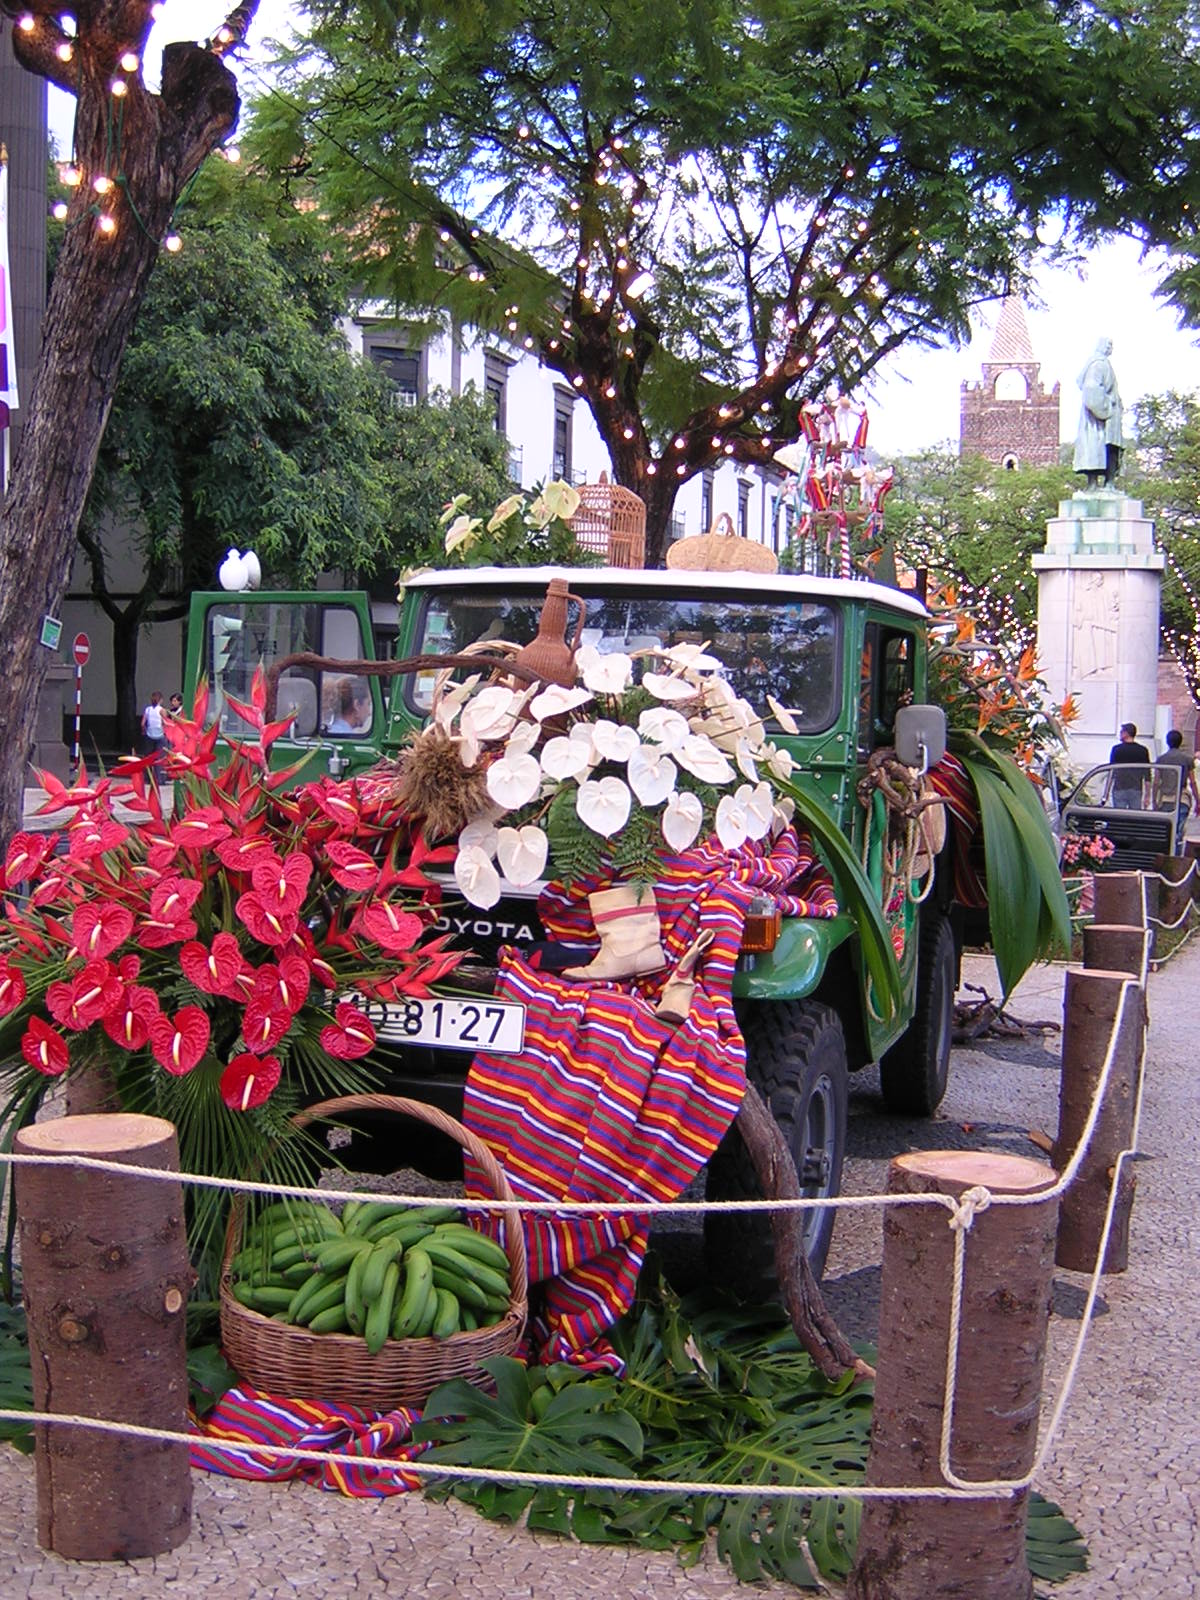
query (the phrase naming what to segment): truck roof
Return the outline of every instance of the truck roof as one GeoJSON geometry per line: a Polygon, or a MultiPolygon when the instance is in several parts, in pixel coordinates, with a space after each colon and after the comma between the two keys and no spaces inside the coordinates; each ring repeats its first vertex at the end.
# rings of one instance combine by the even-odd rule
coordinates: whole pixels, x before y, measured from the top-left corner
{"type": "Polygon", "coordinates": [[[517,568],[484,567],[429,571],[413,575],[403,586],[407,589],[454,587],[499,587],[510,591],[515,584],[537,587],[547,584],[551,578],[566,578],[571,586],[587,590],[594,587],[648,590],[710,590],[723,592],[734,589],[745,596],[822,599],[848,599],[860,604],[870,602],[918,617],[928,617],[927,609],[915,595],[865,579],[848,579],[799,574],[765,574],[740,571],[711,571],[584,567],[538,566],[517,568]]]}

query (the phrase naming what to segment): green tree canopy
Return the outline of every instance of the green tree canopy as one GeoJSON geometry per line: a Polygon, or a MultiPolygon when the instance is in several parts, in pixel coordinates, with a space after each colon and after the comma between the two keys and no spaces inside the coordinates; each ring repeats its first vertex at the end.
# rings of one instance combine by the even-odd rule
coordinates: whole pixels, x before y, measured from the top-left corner
{"type": "Polygon", "coordinates": [[[844,0],[674,0],[648,7],[635,0],[439,8],[312,0],[313,34],[293,56],[279,90],[258,101],[252,149],[344,232],[365,293],[408,307],[435,308],[535,351],[588,401],[619,479],[647,500],[649,559],[661,559],[672,501],[683,481],[724,458],[765,465],[797,427],[797,405],[833,386],[850,391],[902,342],[965,335],[971,305],[1022,285],[1037,249],[1036,226],[1049,210],[1065,212],[1074,244],[1110,230],[1132,230],[1149,242],[1186,247],[1200,173],[1188,160],[1196,94],[1188,8],[1156,0],[1128,27],[1117,14],[1043,0],[847,5],[844,0]]]}
{"type": "Polygon", "coordinates": [[[1200,703],[1200,395],[1169,392],[1141,400],[1134,408],[1135,449],[1124,451],[1122,488],[1143,501],[1147,514],[1154,518],[1156,543],[1166,556],[1161,615],[1161,638],[1180,664],[1193,699],[1200,703]]]}

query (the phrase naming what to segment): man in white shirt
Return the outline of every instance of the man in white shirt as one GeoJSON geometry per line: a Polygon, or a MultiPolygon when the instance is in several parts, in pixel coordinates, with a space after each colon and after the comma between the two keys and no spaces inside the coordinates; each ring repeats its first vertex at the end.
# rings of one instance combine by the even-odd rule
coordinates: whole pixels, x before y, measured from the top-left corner
{"type": "Polygon", "coordinates": [[[164,749],[165,739],[163,725],[164,711],[161,692],[154,691],[142,714],[141,725],[145,743],[145,754],[158,755],[164,749]]]}

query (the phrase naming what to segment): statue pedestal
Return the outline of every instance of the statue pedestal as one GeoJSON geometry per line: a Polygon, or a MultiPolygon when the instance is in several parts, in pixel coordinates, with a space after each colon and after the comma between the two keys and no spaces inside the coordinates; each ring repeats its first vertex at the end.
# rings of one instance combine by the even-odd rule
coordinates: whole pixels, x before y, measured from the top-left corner
{"type": "Polygon", "coordinates": [[[1079,708],[1079,717],[1069,730],[1069,757],[1080,770],[1105,761],[1122,722],[1135,722],[1141,737],[1152,737],[1156,714],[1159,611],[1164,555],[1153,547],[1153,522],[1144,516],[1141,503],[1111,489],[1084,489],[1059,504],[1059,515],[1047,523],[1046,549],[1031,561],[1039,580],[1038,651],[1041,672],[1056,703],[1071,693],[1079,708]]]}
{"type": "Polygon", "coordinates": [[[63,739],[64,697],[66,687],[74,678],[74,669],[70,665],[56,661],[48,667],[39,698],[33,749],[30,758],[30,764],[37,769],[49,771],[61,780],[68,781],[71,776],[70,753],[63,739]]]}

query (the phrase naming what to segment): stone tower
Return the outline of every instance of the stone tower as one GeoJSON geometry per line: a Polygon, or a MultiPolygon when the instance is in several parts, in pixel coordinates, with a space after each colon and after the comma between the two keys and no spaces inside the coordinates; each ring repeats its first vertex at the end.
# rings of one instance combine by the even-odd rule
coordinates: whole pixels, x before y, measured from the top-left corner
{"type": "Polygon", "coordinates": [[[1047,394],[1040,381],[1040,364],[1034,357],[1021,300],[1011,295],[1003,301],[988,360],[982,364],[980,383],[962,382],[960,408],[960,456],[980,456],[1001,466],[1016,467],[1056,464],[1059,458],[1059,384],[1047,394]]]}

